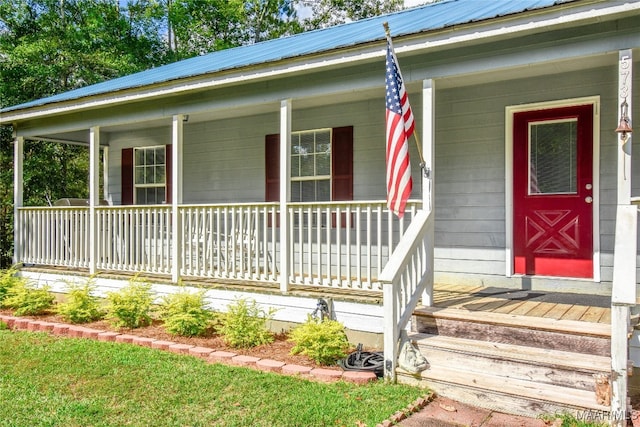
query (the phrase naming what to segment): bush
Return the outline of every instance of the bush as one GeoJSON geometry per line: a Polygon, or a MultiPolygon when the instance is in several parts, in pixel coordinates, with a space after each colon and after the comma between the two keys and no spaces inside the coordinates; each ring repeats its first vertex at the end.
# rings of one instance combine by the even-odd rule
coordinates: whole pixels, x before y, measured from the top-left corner
{"type": "Polygon", "coordinates": [[[296,354],[300,353],[307,356],[319,364],[324,365],[331,365],[347,355],[349,344],[342,323],[334,320],[326,319],[322,321],[317,321],[308,315],[307,321],[291,330],[289,337],[289,341],[295,342],[295,346],[291,349],[291,354],[296,354]]]}
{"type": "Polygon", "coordinates": [[[227,312],[221,318],[221,323],[219,330],[225,342],[232,347],[241,348],[249,348],[273,342],[274,338],[273,334],[267,329],[267,322],[273,318],[275,311],[273,308],[267,312],[260,308],[254,300],[239,299],[234,303],[228,305],[227,312]]]}
{"type": "Polygon", "coordinates": [[[49,291],[50,287],[46,286],[39,288],[33,287],[22,280],[14,284],[9,290],[3,302],[3,305],[14,309],[14,314],[18,316],[29,315],[36,315],[43,314],[53,306],[55,298],[49,291]]]}
{"type": "Polygon", "coordinates": [[[153,296],[151,290],[151,285],[136,276],[132,278],[127,286],[116,292],[110,292],[107,296],[108,303],[107,311],[107,315],[112,318],[113,324],[117,327],[126,327],[132,329],[148,325],[152,322],[150,314],[153,301],[153,296]]]}
{"type": "Polygon", "coordinates": [[[7,296],[11,288],[12,288],[17,284],[26,282],[24,278],[17,276],[18,270],[15,266],[0,272],[0,307],[3,306],[3,301],[7,296]]]}
{"type": "Polygon", "coordinates": [[[67,287],[69,292],[64,303],[60,303],[57,308],[57,313],[61,315],[65,320],[75,324],[86,323],[100,319],[104,316],[104,312],[100,308],[99,299],[91,294],[96,289],[91,277],[86,283],[82,285],[68,282],[67,287]]]}
{"type": "Polygon", "coordinates": [[[185,336],[200,336],[205,334],[210,326],[214,314],[205,308],[204,297],[205,291],[203,290],[192,294],[182,287],[179,292],[163,297],[160,307],[160,317],[164,322],[165,329],[171,334],[185,336]]]}

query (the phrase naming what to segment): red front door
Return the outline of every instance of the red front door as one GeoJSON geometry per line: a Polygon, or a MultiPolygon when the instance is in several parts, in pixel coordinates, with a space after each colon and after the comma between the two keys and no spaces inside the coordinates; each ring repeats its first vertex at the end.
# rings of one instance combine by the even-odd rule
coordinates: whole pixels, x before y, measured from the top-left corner
{"type": "Polygon", "coordinates": [[[514,114],[513,182],[514,222],[514,273],[519,274],[587,278],[593,277],[593,106],[577,106],[522,112],[514,114]]]}

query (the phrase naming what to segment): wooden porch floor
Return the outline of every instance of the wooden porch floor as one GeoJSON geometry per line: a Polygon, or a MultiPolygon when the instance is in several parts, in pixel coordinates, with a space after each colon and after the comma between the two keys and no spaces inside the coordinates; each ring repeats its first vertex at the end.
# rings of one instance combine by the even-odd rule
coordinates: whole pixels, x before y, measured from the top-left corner
{"type": "Polygon", "coordinates": [[[491,287],[476,287],[457,285],[442,285],[436,284],[434,292],[434,306],[442,308],[476,311],[561,320],[569,320],[609,324],[611,320],[610,297],[606,296],[588,295],[512,289],[491,287]]]}

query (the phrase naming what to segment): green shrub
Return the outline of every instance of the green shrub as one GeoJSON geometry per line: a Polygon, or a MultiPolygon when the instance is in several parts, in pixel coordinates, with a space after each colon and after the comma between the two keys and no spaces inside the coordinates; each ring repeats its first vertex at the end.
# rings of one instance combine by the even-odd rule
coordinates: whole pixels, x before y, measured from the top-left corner
{"type": "Polygon", "coordinates": [[[9,328],[8,324],[2,321],[0,321],[0,331],[3,330],[9,330],[9,328]]]}
{"type": "Polygon", "coordinates": [[[249,348],[273,342],[274,338],[273,334],[267,329],[267,322],[272,319],[275,313],[275,309],[270,309],[268,312],[260,308],[254,300],[239,299],[234,303],[228,305],[227,312],[220,317],[221,324],[218,331],[222,336],[224,341],[230,346],[238,348],[249,348]]]}
{"type": "Polygon", "coordinates": [[[92,276],[85,284],[67,283],[68,293],[65,302],[59,304],[56,311],[67,321],[76,324],[89,322],[100,319],[104,316],[104,312],[100,309],[100,303],[98,298],[91,293],[95,290],[94,279],[92,276]]]}
{"type": "Polygon", "coordinates": [[[13,288],[16,284],[20,283],[24,283],[27,281],[25,279],[17,275],[18,269],[13,265],[10,269],[5,270],[0,273],[0,307],[3,306],[3,301],[7,296],[11,288],[13,288]]]}
{"type": "Polygon", "coordinates": [[[136,276],[129,281],[127,286],[116,292],[111,292],[107,294],[108,307],[107,308],[107,314],[112,320],[114,325],[118,327],[125,327],[131,329],[149,325],[151,322],[151,308],[153,301],[153,296],[151,290],[151,285],[137,276],[136,276]]]}
{"type": "Polygon", "coordinates": [[[345,333],[343,324],[337,321],[328,319],[321,321],[317,321],[309,315],[306,322],[292,329],[289,335],[289,340],[296,344],[291,350],[291,354],[296,354],[300,353],[307,356],[319,364],[324,365],[331,365],[347,355],[349,343],[345,333]]]}
{"type": "Polygon", "coordinates": [[[185,336],[200,336],[205,334],[211,325],[213,317],[213,313],[205,308],[204,296],[205,292],[204,290],[198,292],[192,293],[182,287],[178,292],[164,297],[160,306],[160,317],[164,322],[165,329],[171,334],[185,336]]]}
{"type": "Polygon", "coordinates": [[[14,314],[18,316],[29,315],[36,315],[43,314],[53,306],[55,298],[49,291],[50,287],[46,286],[39,288],[33,287],[23,280],[15,283],[9,290],[3,302],[3,305],[14,309],[14,314]]]}

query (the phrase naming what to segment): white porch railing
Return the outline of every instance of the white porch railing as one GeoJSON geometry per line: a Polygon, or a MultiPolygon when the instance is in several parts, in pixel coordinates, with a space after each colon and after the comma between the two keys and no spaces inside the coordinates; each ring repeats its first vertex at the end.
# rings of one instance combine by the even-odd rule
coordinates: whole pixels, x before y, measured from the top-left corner
{"type": "Polygon", "coordinates": [[[163,205],[153,206],[96,207],[97,225],[96,239],[97,251],[96,268],[100,270],[113,271],[144,272],[166,274],[171,274],[171,261],[170,257],[172,244],[171,227],[171,208],[163,205]]]}
{"type": "MultiPolygon", "coordinates": [[[[413,312],[424,293],[432,294],[433,288],[433,233],[434,221],[432,213],[421,210],[416,215],[380,276],[380,281],[383,285],[384,327],[384,340],[385,378],[395,381],[395,376],[398,354],[399,340],[401,331],[405,329],[413,312]]],[[[427,300],[432,300],[429,294],[427,300]]]]}
{"type": "Polygon", "coordinates": [[[191,276],[238,279],[247,280],[277,281],[278,275],[277,260],[275,256],[277,249],[276,244],[278,236],[276,227],[272,226],[278,215],[278,203],[260,203],[252,204],[191,206],[180,206],[179,212],[183,233],[183,246],[180,275],[191,276]]]}
{"type": "Polygon", "coordinates": [[[88,231],[89,221],[89,209],[85,207],[59,207],[53,208],[41,207],[19,208],[18,216],[15,220],[16,226],[15,238],[20,249],[19,261],[23,263],[53,265],[78,268],[86,268],[89,264],[89,235],[88,231]]]}
{"type": "MultiPolygon", "coordinates": [[[[289,203],[289,283],[379,291],[383,290],[378,277],[418,211],[421,202],[410,201],[403,219],[398,219],[388,210],[384,201],[357,201],[353,202],[289,203]]],[[[178,251],[179,276],[278,282],[282,273],[279,268],[281,246],[280,242],[279,203],[246,203],[231,205],[182,205],[178,210],[181,247],[178,251]]],[[[172,215],[170,205],[96,207],[95,269],[99,271],[120,271],[171,275],[173,266],[172,249],[176,241],[172,235],[172,215]]],[[[89,207],[47,207],[43,208],[19,208],[15,236],[19,239],[20,261],[27,264],[53,265],[89,268],[89,207]]]]}
{"type": "Polygon", "coordinates": [[[400,220],[387,208],[385,201],[348,201],[350,202],[288,203],[289,214],[290,258],[290,283],[371,290],[382,290],[378,277],[404,232],[411,222],[420,206],[419,201],[410,201],[407,205],[405,216],[400,220]]]}

